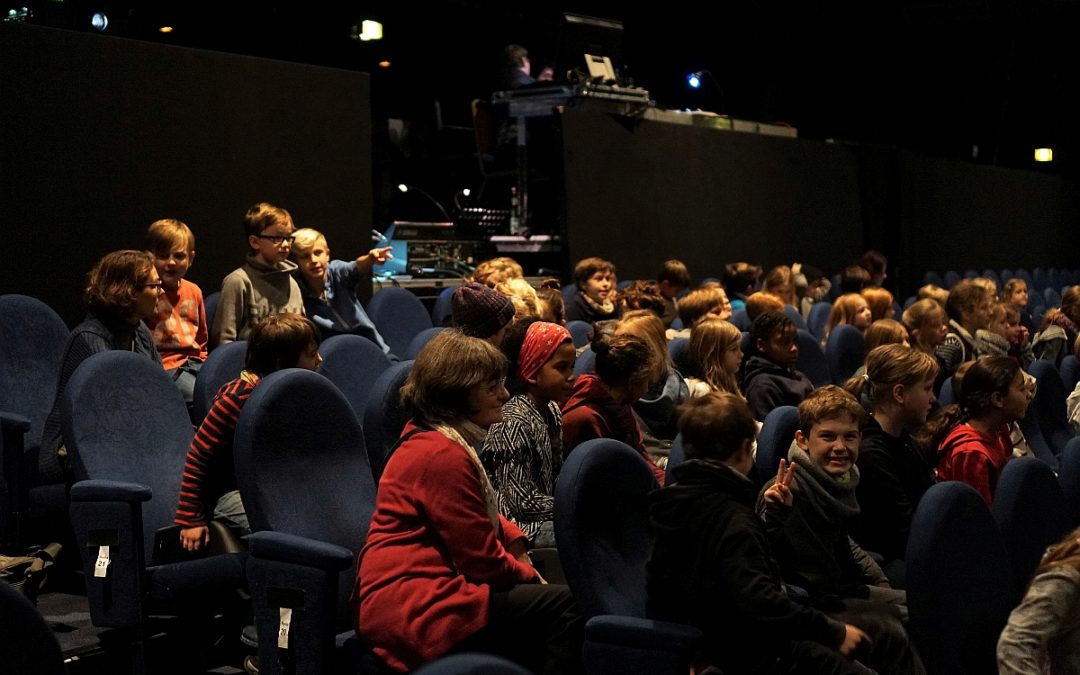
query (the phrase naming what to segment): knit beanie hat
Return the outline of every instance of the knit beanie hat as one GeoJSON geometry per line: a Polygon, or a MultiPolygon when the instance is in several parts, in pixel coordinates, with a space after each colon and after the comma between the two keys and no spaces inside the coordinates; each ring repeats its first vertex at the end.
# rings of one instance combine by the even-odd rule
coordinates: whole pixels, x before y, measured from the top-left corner
{"type": "Polygon", "coordinates": [[[468,336],[485,339],[495,334],[513,319],[515,312],[513,304],[507,296],[476,282],[470,282],[456,289],[452,296],[452,314],[454,325],[468,336]]]}

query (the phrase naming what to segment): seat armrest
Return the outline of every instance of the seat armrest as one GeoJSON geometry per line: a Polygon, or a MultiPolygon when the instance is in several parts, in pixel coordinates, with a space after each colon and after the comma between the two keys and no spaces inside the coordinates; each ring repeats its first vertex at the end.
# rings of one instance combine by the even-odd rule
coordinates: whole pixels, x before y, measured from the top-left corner
{"type": "Polygon", "coordinates": [[[15,433],[26,434],[30,429],[31,423],[29,419],[19,414],[8,412],[0,412],[0,428],[6,436],[10,433],[15,433]]]}
{"type": "Polygon", "coordinates": [[[328,571],[340,572],[348,568],[353,562],[355,555],[352,551],[340,546],[298,536],[279,532],[264,531],[253,534],[251,538],[251,553],[254,558],[309,566],[328,571]]]}
{"type": "Polygon", "coordinates": [[[586,640],[590,642],[600,642],[642,649],[657,649],[667,651],[692,652],[700,646],[703,636],[700,630],[689,625],[617,615],[599,615],[588,620],[585,627],[586,640]]]}
{"type": "Polygon", "coordinates": [[[150,488],[140,484],[116,481],[92,479],[78,482],[73,485],[70,494],[71,502],[142,502],[149,501],[153,495],[150,488]]]}

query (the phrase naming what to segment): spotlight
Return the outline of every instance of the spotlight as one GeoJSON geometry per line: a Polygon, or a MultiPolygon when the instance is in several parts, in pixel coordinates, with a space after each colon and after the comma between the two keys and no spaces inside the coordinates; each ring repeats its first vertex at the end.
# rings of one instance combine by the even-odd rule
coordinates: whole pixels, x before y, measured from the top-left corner
{"type": "Polygon", "coordinates": [[[91,17],[91,26],[98,31],[103,32],[107,29],[109,20],[105,13],[101,12],[95,12],[91,17]]]}
{"type": "Polygon", "coordinates": [[[172,33],[175,29],[171,26],[166,25],[165,26],[161,26],[158,30],[159,32],[164,34],[168,33],[172,33]]]}
{"type": "Polygon", "coordinates": [[[443,206],[430,194],[424,190],[418,187],[401,183],[397,185],[397,189],[403,193],[415,192],[421,195],[436,207],[447,222],[452,222],[453,220],[443,206]]]}
{"type": "Polygon", "coordinates": [[[1036,162],[1053,162],[1053,152],[1052,148],[1044,148],[1036,148],[1033,155],[1036,162]]]}
{"type": "Polygon", "coordinates": [[[702,72],[698,71],[687,76],[687,83],[690,88],[695,89],[699,89],[701,85],[701,73],[702,72]]]}

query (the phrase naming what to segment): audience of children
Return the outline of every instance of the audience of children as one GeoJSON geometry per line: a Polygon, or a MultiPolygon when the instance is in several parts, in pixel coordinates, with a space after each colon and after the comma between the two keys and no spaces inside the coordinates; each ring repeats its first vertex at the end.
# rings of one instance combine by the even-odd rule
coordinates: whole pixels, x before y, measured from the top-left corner
{"type": "Polygon", "coordinates": [[[297,270],[297,265],[287,260],[293,240],[294,225],[290,214],[285,209],[266,203],[257,203],[248,209],[243,220],[243,229],[250,249],[242,266],[226,276],[222,283],[221,293],[212,326],[211,343],[216,346],[237,340],[246,340],[253,326],[268,315],[286,312],[304,314],[304,303],[300,288],[293,275],[297,270]]]}
{"type": "Polygon", "coordinates": [[[646,435],[647,446],[651,449],[653,445],[649,440],[654,439],[666,450],[677,433],[676,405],[689,395],[688,387],[682,375],[674,366],[667,347],[667,341],[663,324],[657,314],[646,310],[633,310],[623,315],[616,327],[615,335],[634,335],[642,339],[653,353],[653,369],[649,376],[649,386],[643,396],[633,403],[633,408],[642,426],[642,430],[646,435]]]}
{"type": "Polygon", "coordinates": [[[660,292],[655,281],[638,281],[632,281],[619,291],[617,299],[618,309],[620,316],[630,311],[641,310],[647,310],[661,318],[665,310],[665,298],[660,292]]]}
{"type": "Polygon", "coordinates": [[[949,328],[944,342],[937,348],[937,352],[942,361],[944,370],[949,373],[953,373],[960,364],[975,358],[975,333],[989,325],[992,315],[992,297],[983,286],[969,279],[964,279],[957,283],[950,291],[945,307],[949,319],[948,324],[949,328]]]}
{"type": "Polygon", "coordinates": [[[147,249],[151,254],[162,285],[162,290],[153,314],[146,322],[162,361],[163,368],[170,374],[180,390],[187,405],[191,407],[196,376],[207,356],[209,328],[202,291],[197,285],[184,278],[195,259],[195,236],[187,225],[175,219],[162,219],[150,224],[147,235],[147,249]]]}
{"type": "Polygon", "coordinates": [[[732,305],[723,289],[715,287],[697,289],[689,293],[678,302],[678,312],[684,331],[692,329],[697,323],[706,318],[729,319],[732,313],[732,305]]]}
{"type": "Polygon", "coordinates": [[[833,284],[820,269],[812,266],[796,263],[792,265],[792,270],[799,310],[804,317],[808,317],[812,305],[826,300],[833,284]]]}
{"type": "Polygon", "coordinates": [[[771,410],[782,405],[796,406],[814,390],[813,385],[805,375],[794,368],[798,358],[798,346],[795,323],[791,318],[781,311],[768,311],[754,319],[750,333],[751,348],[743,369],[742,390],[756,419],[762,421],[771,410]]]}
{"type": "Polygon", "coordinates": [[[358,564],[356,629],[361,638],[393,671],[410,671],[449,652],[476,651],[493,652],[527,666],[532,672],[582,673],[583,622],[567,586],[547,585],[529,562],[525,533],[499,513],[499,500],[477,453],[490,426],[503,420],[503,405],[509,396],[504,386],[508,360],[490,343],[450,329],[434,336],[417,357],[402,392],[402,401],[414,414],[390,456],[380,480],[374,514],[358,564]]]}
{"type": "Polygon", "coordinates": [[[298,266],[297,275],[306,314],[318,327],[324,338],[342,334],[357,334],[377,344],[389,356],[390,349],[365,311],[357,296],[360,285],[365,282],[370,283],[372,269],[375,264],[382,264],[392,256],[390,247],[374,248],[354,260],[331,259],[329,246],[323,233],[309,227],[295,231],[289,259],[298,266]]]}
{"type": "MultiPolygon", "coordinates": [[[[499,499],[499,511],[524,532],[534,547],[555,547],[552,517],[554,505],[554,483],[562,462],[562,414],[558,405],[567,402],[573,390],[575,350],[570,333],[562,325],[536,321],[523,321],[515,324],[514,329],[525,331],[519,351],[511,361],[512,375],[524,385],[524,393],[510,398],[503,406],[503,420],[492,425],[483,446],[480,457],[499,499]]],[[[518,342],[509,338],[507,342],[518,342]]]]}
{"type": "Polygon", "coordinates": [[[840,282],[839,291],[842,295],[851,294],[860,294],[866,288],[872,285],[872,278],[870,273],[863,267],[859,265],[852,265],[843,269],[840,275],[840,282]]]}
{"type": "Polygon", "coordinates": [[[1022,601],[1012,612],[997,644],[997,659],[1000,675],[1029,675],[1035,673],[1080,673],[1080,570],[1080,529],[1075,529],[1048,549],[1039,565],[1022,601]]]}
{"type": "Polygon", "coordinates": [[[949,291],[939,286],[932,284],[927,284],[919,288],[917,295],[917,300],[928,299],[935,300],[944,308],[948,299],[949,291]]]}
{"type": "Polygon", "coordinates": [[[180,538],[184,550],[196,551],[204,547],[209,539],[208,522],[213,518],[222,520],[240,536],[250,534],[247,518],[238,492],[233,460],[233,441],[237,422],[243,407],[261,379],[269,374],[285,368],[302,368],[314,371],[322,361],[318,346],[320,337],[314,324],[307,318],[292,313],[282,313],[269,316],[255,324],[250,332],[245,359],[245,366],[239,377],[227,383],[218,390],[205,419],[201,422],[189,449],[180,482],[180,494],[174,522],[181,527],[180,538]]]}
{"type": "Polygon", "coordinates": [[[1020,278],[1013,278],[1006,281],[1003,287],[1001,297],[1002,301],[1008,306],[1016,309],[1020,316],[1020,321],[1030,334],[1035,334],[1036,328],[1031,314],[1028,309],[1029,299],[1029,291],[1026,282],[1020,278]]]}
{"type": "Polygon", "coordinates": [[[652,376],[657,370],[655,353],[642,338],[628,334],[612,336],[601,334],[592,339],[591,347],[596,356],[594,372],[577,377],[572,395],[563,407],[563,451],[566,456],[583,442],[596,438],[613,438],[625,443],[639,452],[653,471],[660,485],[664,485],[664,473],[645,449],[643,434],[633,410],[633,404],[642,398],[648,390],[652,376]]]}
{"type": "Polygon", "coordinates": [[[564,302],[561,292],[561,287],[558,279],[545,279],[536,291],[539,302],[539,315],[542,320],[564,326],[566,322],[564,302]]]}
{"type": "MultiPolygon", "coordinates": [[[[874,349],[883,345],[897,344],[910,348],[909,335],[907,328],[901,323],[892,319],[882,319],[873,322],[864,334],[865,350],[867,355],[874,349]]],[[[865,362],[855,371],[854,376],[861,376],[865,374],[867,369],[867,363],[865,362]]]]}
{"type": "Polygon", "coordinates": [[[752,322],[763,313],[772,311],[783,312],[786,303],[779,297],[767,292],[760,291],[750,295],[746,300],[744,309],[750,322],[752,322]]]}
{"type": "Polygon", "coordinates": [[[934,483],[935,457],[914,444],[911,433],[923,425],[935,400],[933,387],[939,370],[936,360],[926,352],[896,344],[878,346],[869,352],[866,361],[866,375],[852,378],[844,387],[862,402],[870,413],[864,418],[857,462],[861,478],[855,492],[860,510],[851,523],[852,536],[864,549],[876,552],[884,558],[886,571],[894,585],[902,585],[904,557],[914,510],[922,496],[934,483]]]}
{"type": "Polygon", "coordinates": [[[597,321],[618,318],[618,307],[615,301],[615,265],[609,261],[598,257],[589,257],[578,262],[573,273],[573,279],[579,290],[570,305],[566,307],[567,321],[578,320],[590,323],[597,321]]]}
{"type": "Polygon", "coordinates": [[[988,504],[992,502],[998,479],[1005,464],[1013,455],[1013,443],[1010,426],[1023,417],[1035,393],[1016,360],[1006,357],[981,357],[970,364],[959,383],[954,379],[954,389],[958,402],[943,409],[928,422],[923,435],[924,446],[937,451],[938,461],[937,473],[940,480],[958,480],[973,486],[988,504]]]}
{"type": "Polygon", "coordinates": [[[875,665],[879,672],[922,673],[922,664],[907,638],[901,619],[906,617],[906,593],[893,589],[879,565],[848,536],[848,525],[860,510],[854,494],[860,480],[857,463],[864,410],[853,395],[834,385],[827,385],[814,392],[799,405],[799,426],[789,453],[790,470],[794,475],[794,481],[784,476],[782,463],[779,478],[770,479],[759,495],[757,505],[784,581],[798,585],[808,593],[811,604],[838,619],[860,626],[875,644],[890,651],[890,661],[875,665]],[[765,497],[776,481],[788,482],[792,500],[765,497]]]}
{"type": "MultiPolygon", "coordinates": [[[[649,618],[695,625],[705,634],[696,673],[712,667],[730,675],[848,673],[866,673],[866,667],[850,659],[857,657],[870,668],[885,668],[884,673],[899,665],[888,645],[870,640],[860,627],[830,618],[820,611],[792,600],[784,590],[762,523],[753,511],[754,485],[747,477],[754,463],[751,447],[757,429],[747,404],[736,395],[716,392],[684,402],[679,424],[687,459],[673,470],[674,484],[650,494],[650,519],[655,537],[647,572],[649,618]]],[[[791,503],[791,471],[781,464],[775,486],[764,498],[771,502],[791,503]]]]}
{"type": "Polygon", "coordinates": [[[674,320],[678,315],[677,296],[690,286],[691,278],[687,266],[680,260],[672,259],[665,261],[657,276],[657,288],[664,301],[663,313],[661,317],[665,328],[669,328],[674,320]]]}
{"type": "Polygon", "coordinates": [[[83,293],[83,299],[87,312],[85,319],[73,329],[64,348],[53,406],[43,425],[40,453],[37,459],[37,476],[31,476],[31,482],[44,484],[61,482],[70,477],[61,426],[61,404],[67,383],[79,365],[94,354],[114,350],[131,351],[145,356],[160,364],[161,359],[145,321],[153,318],[162,289],[162,284],[151,254],[142,251],[122,250],[110,253],[101,258],[88,273],[83,293]]]}
{"type": "Polygon", "coordinates": [[[887,277],[887,258],[877,250],[869,249],[859,259],[857,264],[868,272],[870,276],[869,283],[870,286],[881,287],[887,277]]]}
{"type": "Polygon", "coordinates": [[[794,276],[791,268],[784,265],[772,268],[766,275],[763,281],[762,290],[779,298],[785,306],[796,306],[795,283],[794,276]]]}

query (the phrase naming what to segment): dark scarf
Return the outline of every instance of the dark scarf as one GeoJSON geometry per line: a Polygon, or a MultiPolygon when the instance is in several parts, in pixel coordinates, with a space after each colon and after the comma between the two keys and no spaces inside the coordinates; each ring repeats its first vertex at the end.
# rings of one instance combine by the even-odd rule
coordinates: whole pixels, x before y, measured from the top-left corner
{"type": "Polygon", "coordinates": [[[807,505],[822,519],[828,522],[848,522],[860,513],[854,490],[859,483],[859,470],[854,464],[847,474],[838,478],[831,476],[820,466],[813,461],[805,451],[793,444],[789,451],[789,458],[794,463],[795,479],[794,487],[807,505]]]}

